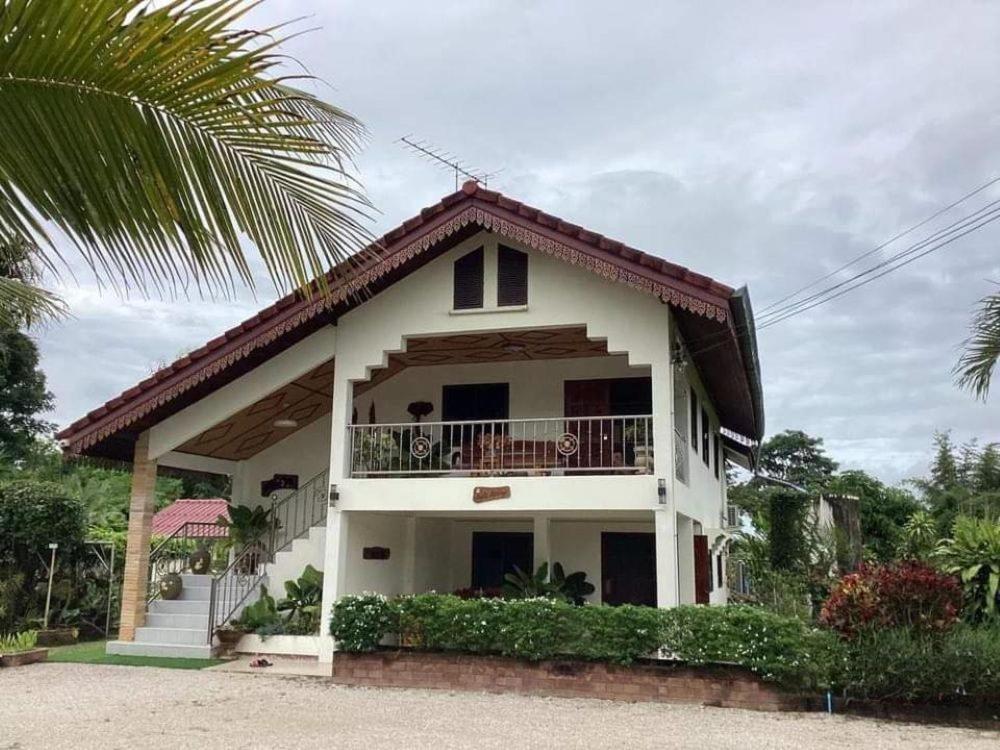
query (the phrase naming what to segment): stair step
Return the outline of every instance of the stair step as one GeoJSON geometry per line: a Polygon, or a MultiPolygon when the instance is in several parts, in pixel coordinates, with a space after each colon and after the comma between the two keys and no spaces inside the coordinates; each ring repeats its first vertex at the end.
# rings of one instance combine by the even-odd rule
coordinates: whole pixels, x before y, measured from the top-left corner
{"type": "Polygon", "coordinates": [[[196,614],[165,613],[150,611],[146,618],[145,626],[156,628],[200,629],[207,632],[209,616],[207,612],[196,614]]]}
{"type": "Polygon", "coordinates": [[[210,603],[208,599],[202,600],[188,600],[180,599],[170,600],[156,599],[149,604],[148,611],[151,614],[173,614],[196,615],[203,615],[207,616],[209,612],[210,603]]]}
{"type": "Polygon", "coordinates": [[[170,644],[163,644],[139,642],[109,641],[106,646],[106,653],[110,654],[199,659],[208,659],[212,657],[212,647],[205,643],[198,645],[170,644]]]}
{"type": "Polygon", "coordinates": [[[182,574],[181,576],[184,589],[185,588],[190,588],[211,587],[213,576],[211,575],[199,574],[182,574]]]}
{"type": "Polygon", "coordinates": [[[207,629],[195,629],[167,628],[143,626],[136,629],[135,636],[135,642],[159,644],[199,645],[207,642],[207,629]]]}
{"type": "Polygon", "coordinates": [[[209,602],[211,595],[211,587],[199,586],[190,587],[184,586],[181,590],[179,599],[183,601],[202,601],[209,602]]]}

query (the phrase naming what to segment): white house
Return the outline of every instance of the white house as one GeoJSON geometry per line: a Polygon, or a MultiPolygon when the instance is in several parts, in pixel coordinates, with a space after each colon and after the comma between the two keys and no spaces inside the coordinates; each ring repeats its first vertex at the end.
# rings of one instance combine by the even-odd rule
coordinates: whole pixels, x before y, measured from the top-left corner
{"type": "Polygon", "coordinates": [[[514,564],[530,570],[547,561],[585,572],[596,587],[593,602],[656,605],[725,602],[724,560],[727,519],[725,456],[744,461],[765,428],[754,326],[748,294],[470,183],[383,236],[369,251],[330,273],[332,296],[288,296],[91,412],[59,434],[69,452],[135,462],[121,633],[114,650],[197,655],[207,653],[212,629],[234,615],[265,579],[273,590],[311,563],[325,572],[323,633],[331,605],[340,596],[369,590],[390,594],[496,587],[514,564]],[[234,502],[275,507],[281,525],[263,552],[213,577],[189,580],[180,601],[147,603],[152,484],[157,464],[232,475],[234,502]]]}

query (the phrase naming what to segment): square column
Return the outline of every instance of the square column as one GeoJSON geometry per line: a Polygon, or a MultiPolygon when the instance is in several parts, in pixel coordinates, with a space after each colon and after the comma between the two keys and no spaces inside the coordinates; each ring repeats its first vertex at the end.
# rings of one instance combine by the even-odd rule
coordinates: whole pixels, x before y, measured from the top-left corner
{"type": "Polygon", "coordinates": [[[343,594],[347,564],[349,521],[346,513],[331,507],[328,511],[327,520],[325,548],[323,595],[322,599],[319,661],[331,664],[333,657],[333,641],[329,634],[332,607],[343,594]]]}
{"type": "Polygon", "coordinates": [[[550,534],[551,520],[546,516],[535,516],[533,520],[533,563],[535,570],[525,572],[531,575],[545,562],[548,568],[548,578],[551,579],[552,569],[550,534]]]}
{"type": "Polygon", "coordinates": [[[122,594],[119,640],[133,642],[136,629],[144,624],[147,606],[150,546],[153,516],[155,512],[155,485],[157,470],[157,461],[149,458],[149,431],[140,434],[135,445],[122,594]]]}
{"type": "Polygon", "coordinates": [[[655,535],[657,606],[663,608],[672,607],[678,605],[677,576],[676,562],[677,558],[676,518],[672,507],[664,505],[653,511],[655,535]]]}

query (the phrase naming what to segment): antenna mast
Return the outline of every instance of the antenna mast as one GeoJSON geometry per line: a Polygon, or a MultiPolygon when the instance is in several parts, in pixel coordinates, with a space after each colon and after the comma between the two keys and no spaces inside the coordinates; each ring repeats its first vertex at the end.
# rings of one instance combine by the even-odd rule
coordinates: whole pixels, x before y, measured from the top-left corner
{"type": "Polygon", "coordinates": [[[454,172],[455,190],[460,188],[460,177],[464,177],[488,188],[489,179],[503,170],[491,172],[476,171],[473,167],[467,165],[449,153],[426,142],[414,140],[410,134],[397,139],[403,146],[417,155],[430,160],[439,166],[454,172]]]}

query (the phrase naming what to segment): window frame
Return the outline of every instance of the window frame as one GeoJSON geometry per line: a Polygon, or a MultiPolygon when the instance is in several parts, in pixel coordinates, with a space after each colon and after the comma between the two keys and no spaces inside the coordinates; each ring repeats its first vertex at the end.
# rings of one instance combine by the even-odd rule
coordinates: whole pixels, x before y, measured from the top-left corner
{"type": "MultiPolygon", "coordinates": [[[[453,291],[452,309],[456,311],[484,309],[485,303],[485,247],[481,246],[464,254],[453,262],[452,269],[453,291]],[[460,264],[478,265],[478,280],[473,269],[469,277],[474,285],[471,292],[460,285],[460,279],[459,272],[460,264]],[[479,297],[471,301],[478,304],[471,304],[460,298],[460,294],[469,294],[479,297]],[[478,289],[474,288],[477,282],[478,289]]],[[[462,278],[463,282],[468,280],[462,278]]]]}

